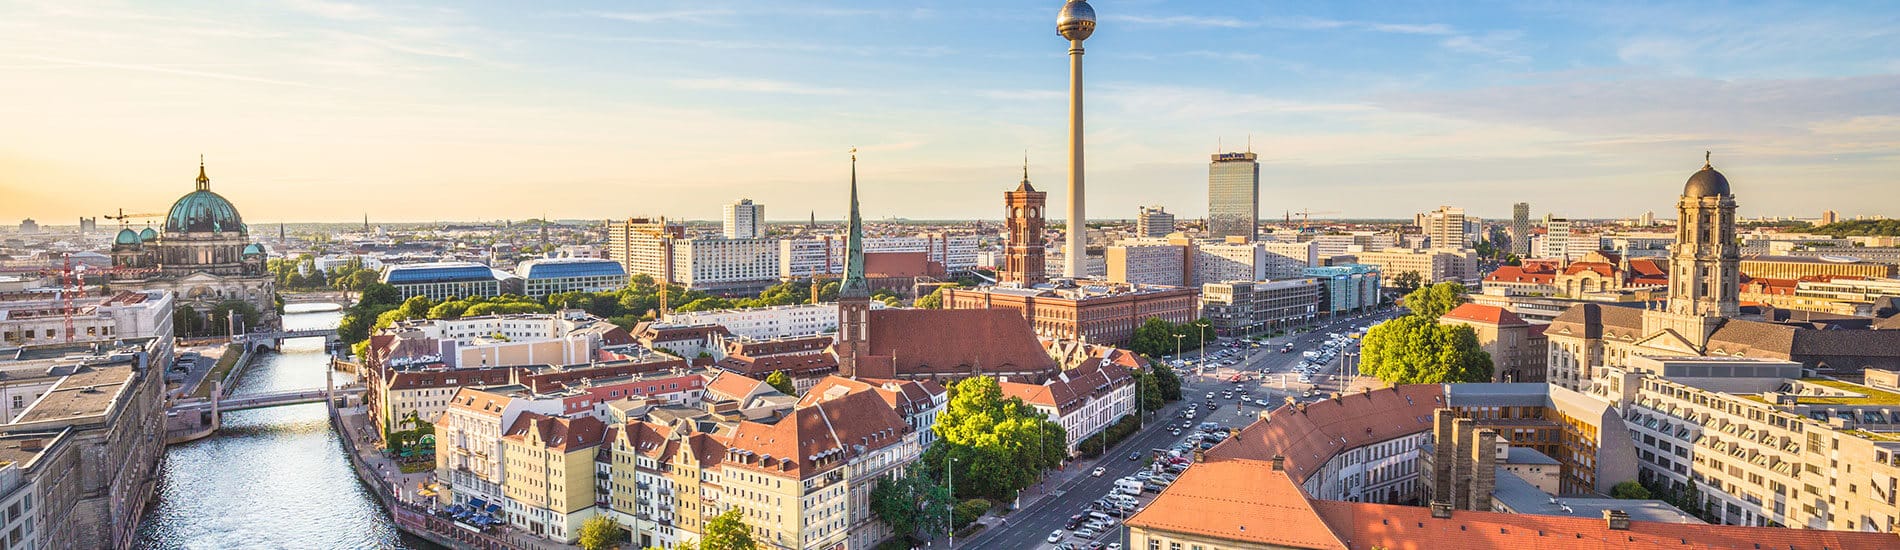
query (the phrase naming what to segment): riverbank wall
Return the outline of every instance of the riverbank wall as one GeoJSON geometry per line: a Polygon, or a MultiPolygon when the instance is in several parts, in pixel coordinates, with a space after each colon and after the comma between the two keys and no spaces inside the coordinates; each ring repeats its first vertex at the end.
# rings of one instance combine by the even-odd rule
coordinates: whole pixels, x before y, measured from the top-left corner
{"type": "Polygon", "coordinates": [[[347,426],[341,409],[332,402],[328,408],[330,422],[340,440],[358,478],[373,494],[379,506],[391,516],[397,528],[409,534],[455,550],[522,550],[519,546],[512,545],[502,539],[462,527],[450,520],[433,515],[428,510],[402,502],[394,496],[396,488],[390,486],[363,457],[357,446],[360,436],[347,426]]]}

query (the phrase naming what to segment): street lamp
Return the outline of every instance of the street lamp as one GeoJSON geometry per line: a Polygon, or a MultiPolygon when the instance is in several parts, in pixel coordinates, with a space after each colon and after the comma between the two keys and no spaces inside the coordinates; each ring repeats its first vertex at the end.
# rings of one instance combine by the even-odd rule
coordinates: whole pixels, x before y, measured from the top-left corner
{"type": "Polygon", "coordinates": [[[954,512],[956,500],[954,492],[954,464],[959,460],[955,457],[948,457],[948,462],[946,469],[946,475],[952,504],[946,512],[946,525],[948,533],[948,548],[954,548],[954,534],[955,530],[954,521],[954,512]]]}
{"type": "Polygon", "coordinates": [[[1186,335],[1180,334],[1176,334],[1173,336],[1177,339],[1176,353],[1174,356],[1177,361],[1182,360],[1181,349],[1181,343],[1185,336],[1186,335]]]}

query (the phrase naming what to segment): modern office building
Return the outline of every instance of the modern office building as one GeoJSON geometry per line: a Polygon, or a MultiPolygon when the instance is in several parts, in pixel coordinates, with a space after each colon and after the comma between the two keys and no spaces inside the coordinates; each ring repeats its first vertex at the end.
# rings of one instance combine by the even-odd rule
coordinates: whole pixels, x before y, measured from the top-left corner
{"type": "Polygon", "coordinates": [[[1232,336],[1274,331],[1282,328],[1305,325],[1314,321],[1321,309],[1322,294],[1328,286],[1313,278],[1209,283],[1202,286],[1201,305],[1204,316],[1220,336],[1232,336]]]}
{"type": "Polygon", "coordinates": [[[1531,257],[1531,231],[1530,208],[1528,203],[1520,202],[1513,205],[1513,215],[1509,231],[1511,241],[1510,248],[1511,253],[1522,258],[1531,257]]]}
{"type": "Polygon", "coordinates": [[[686,237],[683,225],[665,218],[629,218],[624,220],[610,221],[607,225],[608,238],[606,252],[608,258],[621,262],[624,270],[630,275],[645,274],[658,281],[673,281],[672,241],[686,237]]]}
{"type": "Polygon", "coordinates": [[[1574,259],[1589,251],[1593,247],[1588,247],[1577,241],[1574,231],[1573,223],[1569,220],[1564,218],[1551,218],[1547,221],[1543,244],[1543,250],[1536,256],[1542,258],[1553,258],[1563,260],[1574,259]]]}
{"type": "Polygon", "coordinates": [[[765,209],[763,204],[756,204],[750,199],[743,199],[735,203],[723,206],[723,236],[728,239],[756,239],[765,237],[765,209]]]}
{"type": "Polygon", "coordinates": [[[1430,246],[1437,248],[1464,248],[1470,245],[1471,234],[1467,232],[1465,211],[1461,208],[1441,206],[1437,210],[1419,214],[1415,217],[1415,223],[1430,240],[1430,246]]]}
{"type": "Polygon", "coordinates": [[[1125,243],[1105,248],[1106,280],[1113,283],[1146,285],[1186,286],[1188,282],[1187,260],[1185,255],[1191,253],[1192,245],[1182,245],[1159,243],[1136,244],[1125,243]]]}
{"type": "Polygon", "coordinates": [[[545,258],[525,261],[517,266],[516,273],[523,281],[524,295],[534,298],[544,298],[549,295],[567,292],[605,292],[627,287],[629,277],[620,263],[612,260],[592,258],[545,258]]]}
{"type": "Polygon", "coordinates": [[[1143,205],[1138,212],[1136,237],[1160,238],[1165,237],[1175,231],[1176,216],[1167,212],[1163,206],[1148,207],[1143,205]]]}
{"type": "Polygon", "coordinates": [[[1304,276],[1317,280],[1321,286],[1318,313],[1325,315],[1332,315],[1368,311],[1380,303],[1383,272],[1381,266],[1362,264],[1343,264],[1339,265],[1306,268],[1304,276]]]}
{"type": "Polygon", "coordinates": [[[470,262],[434,262],[392,266],[382,274],[382,282],[396,288],[404,298],[423,296],[435,301],[440,301],[462,297],[491,297],[500,295],[502,276],[487,266],[470,262]]]}
{"type": "Polygon", "coordinates": [[[1251,242],[1254,238],[1259,217],[1259,167],[1256,154],[1251,152],[1236,153],[1218,153],[1213,155],[1209,168],[1209,197],[1208,236],[1217,239],[1239,237],[1251,242]]]}

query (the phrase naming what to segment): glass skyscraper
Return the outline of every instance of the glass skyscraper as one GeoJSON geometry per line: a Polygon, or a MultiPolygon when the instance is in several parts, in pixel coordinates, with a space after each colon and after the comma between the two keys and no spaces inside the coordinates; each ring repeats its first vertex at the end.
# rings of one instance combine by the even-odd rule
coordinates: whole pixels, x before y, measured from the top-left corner
{"type": "Polygon", "coordinates": [[[1239,236],[1253,241],[1259,216],[1259,167],[1256,154],[1251,152],[1237,153],[1220,153],[1213,155],[1209,170],[1209,201],[1208,228],[1210,237],[1219,238],[1239,236]]]}

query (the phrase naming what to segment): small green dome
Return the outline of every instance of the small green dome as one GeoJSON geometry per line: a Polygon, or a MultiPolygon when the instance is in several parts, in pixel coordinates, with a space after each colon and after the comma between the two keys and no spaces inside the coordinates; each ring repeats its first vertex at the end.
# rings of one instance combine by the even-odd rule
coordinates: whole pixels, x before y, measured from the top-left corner
{"type": "Polygon", "coordinates": [[[244,248],[242,254],[247,256],[250,255],[262,255],[266,252],[260,243],[251,243],[244,248]]]}
{"type": "Polygon", "coordinates": [[[142,241],[138,233],[128,228],[120,230],[116,236],[114,242],[115,245],[139,245],[142,241]]]}
{"type": "Polygon", "coordinates": [[[148,226],[137,234],[140,241],[145,242],[153,241],[158,238],[158,232],[148,226]]]}

